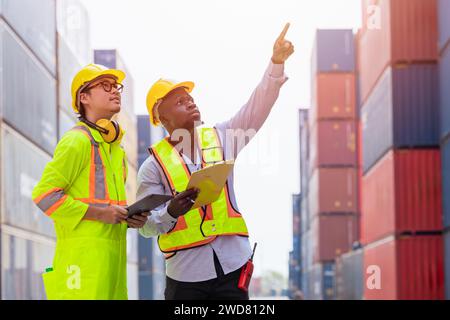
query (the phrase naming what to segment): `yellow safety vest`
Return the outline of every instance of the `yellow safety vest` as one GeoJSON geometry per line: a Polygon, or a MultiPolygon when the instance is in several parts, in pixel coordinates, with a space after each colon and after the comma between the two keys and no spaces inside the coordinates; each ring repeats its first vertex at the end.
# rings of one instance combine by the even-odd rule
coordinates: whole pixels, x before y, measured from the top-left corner
{"type": "MultiPolygon", "coordinates": [[[[217,236],[228,235],[233,235],[248,236],[248,231],[244,220],[241,214],[233,207],[229,197],[228,182],[227,182],[218,199],[214,202],[204,207],[191,210],[183,216],[179,217],[174,228],[167,233],[159,236],[158,241],[160,249],[163,253],[172,253],[181,250],[202,246],[213,241],[217,236]]],[[[191,174],[181,155],[170,143],[167,136],[166,138],[157,143],[150,148],[150,153],[153,154],[156,160],[162,169],[173,194],[186,190],[191,174]]],[[[202,168],[209,166],[224,160],[224,153],[217,132],[215,128],[207,128],[202,127],[196,129],[197,136],[202,158],[202,168]]]]}
{"type": "Polygon", "coordinates": [[[48,163],[39,182],[34,188],[32,197],[37,206],[54,221],[57,240],[52,270],[43,274],[44,283],[48,299],[127,299],[127,282],[126,277],[127,267],[126,242],[127,224],[107,224],[99,221],[83,219],[89,206],[105,207],[113,204],[126,205],[126,196],[125,185],[127,170],[125,154],[118,142],[107,144],[98,132],[79,122],[76,127],[66,133],[56,147],[52,161],[48,163]]]}

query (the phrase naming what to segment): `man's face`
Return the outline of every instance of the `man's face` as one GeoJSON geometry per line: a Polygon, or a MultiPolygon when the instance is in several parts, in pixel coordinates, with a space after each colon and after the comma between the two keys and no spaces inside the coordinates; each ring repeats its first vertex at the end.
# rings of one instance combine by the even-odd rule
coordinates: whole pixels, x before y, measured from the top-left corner
{"type": "Polygon", "coordinates": [[[201,121],[201,115],[193,99],[186,90],[185,88],[176,88],[163,98],[163,100],[158,109],[160,121],[168,129],[176,129],[183,128],[188,130],[194,128],[195,122],[197,121],[201,121]]]}
{"type": "Polygon", "coordinates": [[[121,93],[118,91],[115,77],[106,75],[91,82],[81,95],[80,93],[80,101],[84,104],[86,108],[97,114],[110,118],[121,110],[121,93]]]}

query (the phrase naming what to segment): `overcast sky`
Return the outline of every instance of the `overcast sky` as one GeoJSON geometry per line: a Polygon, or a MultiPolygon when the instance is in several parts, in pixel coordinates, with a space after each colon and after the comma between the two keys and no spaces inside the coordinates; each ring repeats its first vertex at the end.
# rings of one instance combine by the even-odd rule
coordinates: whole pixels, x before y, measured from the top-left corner
{"type": "Polygon", "coordinates": [[[251,235],[251,242],[258,242],[254,272],[256,276],[268,270],[274,270],[288,276],[288,254],[292,247],[292,207],[291,194],[300,192],[299,177],[298,108],[310,106],[310,58],[315,28],[357,28],[361,23],[361,0],[187,0],[82,0],[90,15],[92,49],[118,49],[126,64],[135,83],[135,113],[146,114],[145,97],[149,86],[160,77],[194,81],[196,85],[193,95],[202,113],[202,119],[209,125],[229,118],[245,103],[260,79],[270,60],[273,43],[287,21],[292,24],[285,38],[292,41],[296,50],[286,64],[285,71],[289,78],[281,90],[280,96],[266,122],[256,137],[240,155],[235,167],[235,187],[239,208],[245,215],[251,235]]]}

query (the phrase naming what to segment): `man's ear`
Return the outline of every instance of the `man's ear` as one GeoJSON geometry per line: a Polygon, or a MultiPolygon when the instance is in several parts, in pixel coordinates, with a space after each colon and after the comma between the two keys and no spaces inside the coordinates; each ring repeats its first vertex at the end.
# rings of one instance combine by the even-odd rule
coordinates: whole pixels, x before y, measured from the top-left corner
{"type": "Polygon", "coordinates": [[[87,104],[88,100],[87,102],[89,94],[85,92],[84,93],[80,93],[79,99],[80,97],[80,102],[84,104],[87,104]]]}

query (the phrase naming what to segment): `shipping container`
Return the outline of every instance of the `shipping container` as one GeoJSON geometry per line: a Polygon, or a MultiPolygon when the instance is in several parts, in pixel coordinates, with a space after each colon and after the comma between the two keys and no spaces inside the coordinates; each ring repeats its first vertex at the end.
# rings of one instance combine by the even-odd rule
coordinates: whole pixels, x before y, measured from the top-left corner
{"type": "Polygon", "coordinates": [[[312,236],[314,239],[312,240],[313,260],[314,263],[333,260],[340,255],[350,250],[355,242],[359,240],[359,215],[334,215],[320,215],[315,218],[312,223],[312,236]]]}
{"type": "Polygon", "coordinates": [[[303,233],[310,229],[309,210],[308,197],[307,193],[305,196],[302,192],[301,209],[301,233],[303,233]]]}
{"type": "Polygon", "coordinates": [[[69,112],[73,112],[72,105],[71,87],[72,81],[75,75],[80,71],[82,67],[79,61],[72,50],[70,49],[65,40],[61,35],[57,34],[58,44],[58,103],[59,107],[65,109],[69,112]]]}
{"type": "Polygon", "coordinates": [[[302,234],[301,237],[301,260],[300,258],[302,270],[307,271],[305,270],[310,270],[313,264],[313,243],[312,232],[313,231],[309,230],[308,231],[302,234]]]}
{"type": "Polygon", "coordinates": [[[325,262],[327,263],[315,264],[309,272],[309,283],[310,289],[309,295],[306,299],[313,300],[331,300],[335,299],[335,266],[334,262],[325,262]]]}
{"type": "Polygon", "coordinates": [[[440,50],[443,50],[450,42],[450,21],[449,17],[450,7],[450,1],[446,0],[438,0],[438,13],[439,35],[439,46],[440,50]]]}
{"type": "Polygon", "coordinates": [[[301,289],[302,283],[301,285],[302,275],[301,268],[299,259],[295,259],[294,256],[293,252],[290,252],[289,259],[289,295],[291,299],[293,298],[296,291],[301,290],[301,289]]]}
{"type": "Polygon", "coordinates": [[[439,145],[439,102],[437,65],[431,64],[429,65],[411,65],[400,68],[388,68],[366,103],[362,108],[363,168],[365,173],[389,148],[433,147],[439,145]]]}
{"type": "Polygon", "coordinates": [[[444,299],[443,241],[442,235],[429,235],[425,236],[401,237],[389,237],[365,247],[364,252],[364,263],[365,277],[364,298],[367,300],[423,300],[429,300],[444,299]]]}
{"type": "Polygon", "coordinates": [[[362,300],[364,288],[363,281],[364,276],[363,273],[363,249],[357,249],[359,250],[352,251],[342,255],[336,261],[336,295],[338,300],[362,300]]]}
{"type": "Polygon", "coordinates": [[[450,228],[450,138],[443,142],[441,147],[442,179],[442,190],[443,214],[443,218],[444,228],[450,228]]]}
{"type": "Polygon", "coordinates": [[[357,180],[358,168],[317,168],[313,173],[310,181],[308,197],[309,197],[309,207],[312,217],[320,213],[334,213],[338,212],[345,213],[357,213],[358,203],[358,198],[357,180]]]}
{"type": "Polygon", "coordinates": [[[156,238],[145,238],[140,235],[138,239],[139,261],[139,299],[150,300],[164,300],[165,278],[165,260],[159,249],[156,238]]]}
{"type": "Polygon", "coordinates": [[[365,102],[377,81],[387,66],[408,63],[437,61],[438,57],[437,14],[437,7],[436,0],[363,0],[363,25],[358,42],[358,59],[360,75],[360,90],[361,104],[365,102]]]}
{"type": "Polygon", "coordinates": [[[352,30],[329,30],[324,29],[316,31],[316,37],[313,45],[312,58],[312,68],[311,73],[314,75],[319,73],[340,72],[353,72],[355,69],[355,51],[352,30]]]}
{"type": "Polygon", "coordinates": [[[309,179],[308,177],[309,159],[309,119],[308,121],[310,109],[299,109],[299,141],[300,145],[299,146],[300,154],[299,158],[300,160],[300,183],[301,191],[303,194],[307,193],[307,187],[309,179]]]}
{"type": "Polygon", "coordinates": [[[57,31],[64,40],[68,47],[74,54],[74,55],[82,66],[87,65],[93,61],[92,52],[90,45],[90,23],[88,11],[86,9],[82,4],[80,0],[56,0],[57,8],[57,31]]]}
{"type": "Polygon", "coordinates": [[[20,40],[12,32],[0,19],[0,37],[2,45],[1,59],[2,77],[0,81],[2,86],[2,92],[7,93],[1,96],[2,116],[5,121],[37,144],[49,153],[52,153],[56,145],[57,131],[56,90],[56,82],[50,73],[45,69],[20,40]]]}
{"type": "Polygon", "coordinates": [[[356,119],[356,81],[355,74],[351,73],[321,73],[313,76],[312,104],[310,121],[333,119],[356,119]]]}
{"type": "Polygon", "coordinates": [[[356,138],[357,129],[355,121],[342,120],[340,121],[317,121],[311,131],[310,142],[310,152],[309,173],[311,174],[314,169],[318,167],[329,166],[341,166],[354,167],[357,165],[356,138]]]}
{"type": "Polygon", "coordinates": [[[112,119],[117,121],[120,125],[120,126],[125,132],[121,144],[124,149],[126,156],[131,167],[137,170],[138,161],[137,146],[138,142],[137,138],[136,117],[134,114],[130,116],[126,113],[121,111],[119,114],[115,115],[112,119]]]}
{"type": "Polygon", "coordinates": [[[440,135],[442,139],[450,135],[450,45],[442,54],[439,66],[439,75],[440,97],[440,102],[439,100],[440,108],[440,116],[439,114],[441,131],[440,135]]]}
{"type": "MultiPolygon", "coordinates": [[[[137,120],[138,150],[138,154],[140,155],[144,154],[147,158],[148,154],[148,149],[152,143],[151,140],[151,130],[150,126],[151,126],[148,115],[137,115],[137,120]]],[[[140,161],[139,166],[143,165],[140,161]]]]}
{"type": "Polygon", "coordinates": [[[136,264],[139,262],[138,259],[138,239],[140,236],[137,229],[129,228],[127,231],[127,237],[126,235],[127,245],[127,262],[136,264]]]}
{"type": "Polygon", "coordinates": [[[9,25],[33,52],[39,60],[52,75],[56,77],[56,41],[55,37],[56,23],[56,0],[2,0],[1,9],[1,13],[9,25]]]}
{"type": "Polygon", "coordinates": [[[444,259],[445,277],[445,281],[446,299],[450,301],[450,230],[447,230],[444,234],[444,259]]]}
{"type": "Polygon", "coordinates": [[[131,163],[128,163],[128,171],[126,185],[127,202],[129,205],[134,203],[136,201],[137,189],[137,173],[136,169],[129,164],[131,163]]]}
{"type": "Polygon", "coordinates": [[[59,134],[58,135],[58,139],[62,139],[60,138],[68,131],[73,128],[78,121],[75,117],[74,114],[70,115],[69,114],[70,111],[68,112],[59,108],[58,113],[59,111],[59,116],[58,114],[59,119],[58,130],[59,134]]]}
{"type": "Polygon", "coordinates": [[[301,203],[302,195],[300,194],[293,194],[292,197],[292,203],[293,209],[292,207],[293,223],[293,235],[299,235],[301,231],[301,203]]]}
{"type": "Polygon", "coordinates": [[[34,203],[31,197],[33,188],[40,179],[45,166],[50,161],[50,157],[25,139],[16,132],[2,124],[1,129],[2,140],[1,145],[2,162],[1,171],[2,194],[1,223],[7,224],[13,226],[51,237],[55,237],[54,228],[52,220],[43,213],[34,203]]]}
{"type": "Polygon", "coordinates": [[[36,241],[35,235],[18,231],[18,235],[11,231],[6,232],[4,227],[1,235],[1,296],[2,300],[44,300],[46,297],[41,275],[45,272],[45,269],[51,265],[54,253],[54,242],[44,240],[36,241]]]}
{"type": "Polygon", "coordinates": [[[411,232],[436,231],[442,230],[442,197],[441,174],[441,162],[439,149],[413,149],[389,151],[363,178],[362,189],[362,239],[364,243],[369,243],[395,233],[411,232]]]}

